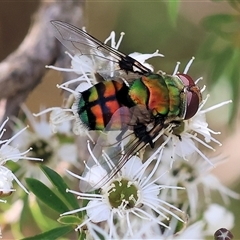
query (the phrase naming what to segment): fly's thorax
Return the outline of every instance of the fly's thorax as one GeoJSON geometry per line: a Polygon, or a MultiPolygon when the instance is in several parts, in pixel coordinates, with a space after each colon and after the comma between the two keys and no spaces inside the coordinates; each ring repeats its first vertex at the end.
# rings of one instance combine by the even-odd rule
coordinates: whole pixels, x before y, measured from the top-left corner
{"type": "Polygon", "coordinates": [[[165,74],[164,73],[163,77],[167,86],[169,95],[169,107],[168,118],[170,119],[172,118],[176,120],[181,120],[182,118],[183,105],[184,105],[182,101],[183,100],[181,96],[182,95],[182,91],[184,88],[184,86],[180,79],[176,76],[173,76],[165,74]]]}
{"type": "Polygon", "coordinates": [[[169,110],[169,93],[167,84],[166,84],[164,79],[161,75],[157,74],[151,74],[146,76],[142,76],[141,78],[137,79],[130,85],[129,90],[129,95],[134,104],[139,105],[143,105],[152,112],[153,116],[155,116],[160,115],[165,116],[168,114],[169,110]]]}

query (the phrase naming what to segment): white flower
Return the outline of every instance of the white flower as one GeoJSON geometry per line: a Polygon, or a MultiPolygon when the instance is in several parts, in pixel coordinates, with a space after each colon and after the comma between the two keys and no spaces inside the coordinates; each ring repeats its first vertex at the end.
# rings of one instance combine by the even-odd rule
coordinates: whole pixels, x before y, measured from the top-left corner
{"type": "MultiPolygon", "coordinates": [[[[117,175],[113,178],[105,185],[101,189],[100,193],[84,193],[68,190],[68,191],[78,195],[79,199],[85,199],[89,200],[87,206],[61,214],[63,215],[72,214],[78,212],[84,211],[86,210],[88,218],[77,227],[77,230],[90,221],[97,223],[107,221],[109,228],[109,233],[112,238],[114,227],[114,222],[125,223],[125,226],[131,236],[135,236],[134,230],[131,223],[132,223],[133,219],[140,219],[143,225],[148,222],[153,222],[161,226],[168,228],[165,222],[169,220],[169,216],[174,217],[183,222],[183,220],[176,214],[172,210],[181,213],[182,211],[167,202],[162,200],[160,193],[162,189],[168,189],[172,188],[177,189],[183,189],[179,187],[160,185],[156,184],[156,181],[162,176],[158,176],[156,179],[152,179],[152,177],[158,167],[160,160],[156,161],[151,173],[147,173],[146,170],[152,162],[151,158],[143,164],[140,158],[134,156],[127,162],[117,175]]],[[[82,181],[87,180],[73,173],[68,172],[82,181]]]]}
{"type": "MultiPolygon", "coordinates": [[[[49,122],[53,133],[58,133],[56,132],[62,131],[62,129],[66,128],[66,125],[69,131],[70,129],[70,122],[75,119],[74,115],[73,115],[71,110],[66,109],[58,107],[53,108],[47,109],[46,114],[49,110],[51,112],[50,114],[50,118],[49,122]]],[[[44,113],[42,110],[42,112],[38,114],[33,114],[36,116],[43,114],[44,113]]],[[[63,131],[66,132],[66,130],[63,131]]]]}
{"type": "MultiPolygon", "coordinates": [[[[72,60],[71,63],[71,68],[61,68],[53,66],[45,66],[48,68],[53,69],[59,71],[70,72],[74,72],[80,76],[76,79],[71,80],[66,82],[58,86],[61,88],[77,82],[78,82],[81,87],[77,88],[82,91],[83,91],[87,89],[96,83],[96,78],[95,74],[100,67],[101,69],[101,63],[98,62],[98,60],[102,60],[104,64],[104,60],[101,58],[97,58],[97,56],[94,60],[92,57],[85,55],[78,55],[72,56],[70,53],[66,52],[72,60]]],[[[118,49],[120,45],[123,38],[124,33],[121,33],[120,37],[117,43],[116,44],[115,37],[115,32],[111,32],[110,36],[104,41],[105,45],[109,40],[112,48],[118,49]]],[[[106,75],[111,76],[111,72],[115,70],[107,67],[112,64],[109,61],[107,66],[102,67],[104,72],[106,72],[106,75]]],[[[101,56],[104,58],[104,55],[101,56]]]]}
{"type": "MultiPolygon", "coordinates": [[[[79,164],[77,160],[77,149],[74,143],[74,139],[71,135],[70,126],[67,122],[58,126],[58,134],[54,134],[50,125],[46,118],[46,115],[41,115],[39,120],[33,117],[31,113],[25,105],[23,105],[22,108],[31,126],[32,130],[27,129],[24,133],[23,138],[18,138],[15,143],[21,149],[32,147],[31,156],[43,158],[43,162],[40,164],[45,164],[52,168],[54,168],[58,173],[63,174],[65,173],[65,169],[68,165],[72,164],[77,167],[79,167],[79,164]]],[[[21,166],[16,173],[19,176],[30,177],[34,177],[46,183],[48,182],[47,179],[43,173],[39,168],[39,164],[33,164],[26,162],[21,164],[21,166]]],[[[14,121],[17,122],[17,126],[15,128],[24,124],[18,119],[14,121]]]]}
{"type": "Polygon", "coordinates": [[[1,166],[0,169],[0,188],[1,196],[5,196],[9,195],[14,191],[12,182],[14,178],[14,174],[7,168],[3,166],[1,166]]]}
{"type": "Polygon", "coordinates": [[[158,50],[153,53],[151,54],[144,54],[136,52],[129,54],[129,56],[133,58],[149,69],[153,72],[154,70],[153,66],[145,62],[147,60],[153,57],[162,57],[165,55],[160,54],[158,50]]]}
{"type": "Polygon", "coordinates": [[[208,127],[208,123],[206,122],[206,118],[205,113],[206,113],[220,107],[225,105],[231,103],[231,101],[225,101],[209,108],[202,111],[202,109],[206,102],[209,97],[209,94],[204,101],[203,100],[197,112],[191,119],[182,121],[181,126],[176,128],[171,129],[164,132],[168,137],[168,146],[172,149],[171,158],[170,164],[172,164],[176,157],[180,157],[186,160],[189,160],[189,156],[195,152],[196,152],[205,160],[211,165],[213,166],[213,163],[203,154],[198,145],[201,144],[209,149],[216,150],[208,144],[212,141],[216,143],[221,147],[221,143],[214,138],[211,134],[220,134],[220,132],[216,132],[212,130],[208,127]],[[204,142],[201,138],[201,135],[204,139],[204,142]]]}
{"type": "MultiPolygon", "coordinates": [[[[169,170],[170,152],[172,150],[164,150],[164,154],[162,158],[162,163],[159,167],[156,173],[158,175],[168,170],[168,173],[163,176],[159,181],[159,183],[164,183],[168,185],[182,186],[185,187],[187,194],[187,198],[181,200],[181,197],[176,190],[172,189],[166,194],[166,199],[176,203],[180,201],[185,202],[186,206],[190,208],[190,217],[195,220],[200,212],[203,203],[209,204],[211,201],[211,191],[218,191],[227,204],[228,196],[239,200],[240,195],[229,189],[223,185],[221,183],[217,177],[211,173],[212,168],[207,161],[202,161],[201,157],[197,153],[193,154],[188,157],[188,161],[179,158],[174,162],[173,166],[169,170]]],[[[219,156],[211,159],[214,164],[218,164],[222,160],[219,156]]]]}
{"type": "Polygon", "coordinates": [[[234,226],[234,217],[233,213],[232,213],[225,208],[217,204],[212,204],[210,205],[209,205],[207,210],[204,212],[203,219],[206,221],[207,227],[205,231],[207,235],[212,236],[216,230],[221,228],[223,227],[229,230],[231,230],[234,226]]]}
{"type": "MultiPolygon", "coordinates": [[[[27,127],[25,127],[9,139],[4,140],[0,140],[0,145],[1,143],[0,152],[0,187],[2,195],[6,195],[11,194],[11,192],[15,190],[12,189],[12,181],[15,180],[23,190],[27,193],[28,193],[27,189],[23,186],[16,176],[13,174],[11,170],[4,166],[2,165],[5,165],[7,161],[12,160],[10,161],[16,162],[20,160],[20,159],[33,160],[41,161],[43,159],[32,157],[27,157],[26,154],[32,149],[30,148],[22,153],[18,148],[11,146],[11,145],[16,138],[25,131],[26,131],[27,127]]],[[[0,127],[0,139],[1,139],[4,134],[5,130],[4,127],[9,119],[6,119],[0,127]]]]}

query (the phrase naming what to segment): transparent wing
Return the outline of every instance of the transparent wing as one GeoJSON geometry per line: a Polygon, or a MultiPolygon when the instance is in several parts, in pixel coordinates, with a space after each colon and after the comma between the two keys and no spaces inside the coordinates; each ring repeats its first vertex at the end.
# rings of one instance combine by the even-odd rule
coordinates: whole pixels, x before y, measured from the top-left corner
{"type": "Polygon", "coordinates": [[[107,71],[114,69],[114,71],[119,71],[123,70],[123,72],[128,73],[130,72],[140,74],[146,74],[152,72],[150,70],[137,61],[131,57],[122,53],[98,40],[84,31],[70,24],[64,22],[58,21],[51,21],[54,28],[55,35],[60,42],[73,54],[81,57],[81,55],[86,55],[91,57],[98,62],[96,71],[101,74],[101,72],[105,73],[107,71]],[[111,63],[110,65],[109,60],[111,63]]]}
{"type": "Polygon", "coordinates": [[[106,131],[101,132],[95,146],[91,151],[91,155],[87,162],[87,165],[82,176],[84,177],[85,181],[80,181],[80,190],[83,192],[88,192],[102,187],[117,174],[128,160],[137,153],[155,138],[158,133],[163,129],[163,125],[162,121],[154,122],[152,128],[148,133],[144,132],[141,136],[136,136],[134,129],[143,126],[138,124],[140,118],[150,119],[150,114],[139,105],[130,109],[126,107],[121,108],[115,112],[105,130],[106,131]],[[121,130],[115,131],[116,125],[121,126],[121,130]]]}

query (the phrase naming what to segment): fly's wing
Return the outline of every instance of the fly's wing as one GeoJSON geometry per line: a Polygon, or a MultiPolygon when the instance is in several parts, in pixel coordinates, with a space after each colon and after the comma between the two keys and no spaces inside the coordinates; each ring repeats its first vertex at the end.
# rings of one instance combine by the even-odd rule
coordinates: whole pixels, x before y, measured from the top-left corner
{"type": "MultiPolygon", "coordinates": [[[[81,58],[82,54],[91,57],[96,64],[96,71],[102,75],[111,72],[118,72],[122,70],[122,72],[128,73],[130,72],[140,74],[146,74],[152,72],[150,70],[134,59],[129,56],[122,53],[98,40],[84,31],[70,24],[60,21],[51,21],[54,28],[55,35],[57,38],[72,54],[77,55],[81,58]]],[[[116,77],[116,74],[112,75],[116,77]]],[[[120,73],[117,75],[121,75],[120,73]]]]}
{"type": "Polygon", "coordinates": [[[149,138],[153,140],[156,136],[163,128],[163,124],[160,122],[156,123],[151,130],[147,134],[143,134],[141,138],[136,137],[136,135],[133,130],[139,120],[139,116],[146,119],[150,118],[147,112],[139,106],[136,106],[130,109],[126,107],[123,107],[116,111],[112,117],[104,132],[101,132],[95,146],[92,151],[91,157],[87,160],[87,166],[84,171],[82,176],[84,177],[85,181],[81,180],[80,183],[80,190],[83,192],[88,192],[100,188],[106,184],[110,179],[112,179],[130,158],[135,155],[143,148],[148,144],[149,138]],[[118,124],[121,129],[118,131],[114,130],[118,124]]]}
{"type": "Polygon", "coordinates": [[[111,173],[113,169],[117,167],[119,161],[124,155],[124,146],[134,135],[132,129],[130,125],[131,119],[130,109],[126,107],[122,107],[116,111],[109,122],[104,131],[99,132],[99,136],[93,149],[89,150],[90,156],[87,161],[85,169],[82,176],[85,180],[80,181],[80,190],[83,192],[88,192],[102,187],[107,181],[111,179],[111,173]]]}

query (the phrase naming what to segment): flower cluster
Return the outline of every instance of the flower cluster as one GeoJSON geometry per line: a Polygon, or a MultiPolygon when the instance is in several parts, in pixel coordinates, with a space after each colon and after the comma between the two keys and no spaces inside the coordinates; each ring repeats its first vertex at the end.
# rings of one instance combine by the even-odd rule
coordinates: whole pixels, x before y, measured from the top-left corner
{"type": "MultiPolygon", "coordinates": [[[[41,160],[62,175],[64,169],[72,183],[79,179],[79,190],[65,189],[70,194],[75,194],[80,201],[80,207],[62,213],[59,222],[69,219],[74,220],[75,230],[85,234],[87,239],[203,239],[207,236],[212,236],[217,229],[223,227],[229,229],[233,228],[234,222],[233,214],[223,207],[214,203],[211,196],[212,191],[217,191],[227,205],[229,197],[238,199],[240,195],[223,186],[218,178],[211,173],[211,169],[223,160],[222,156],[208,158],[206,150],[214,150],[212,144],[222,145],[213,135],[221,134],[210,129],[206,120],[206,113],[231,102],[225,101],[214,106],[204,109],[209,96],[208,94],[200,104],[198,110],[192,118],[185,120],[172,121],[168,124],[162,124],[158,134],[154,134],[151,140],[144,138],[140,139],[131,127],[126,129],[125,118],[129,118],[130,113],[123,108],[119,108],[109,122],[113,125],[119,122],[124,126],[120,129],[97,131],[90,131],[87,125],[80,120],[79,106],[84,104],[80,101],[84,92],[91,91],[92,87],[101,81],[119,79],[128,87],[140,75],[132,72],[122,71],[113,59],[113,54],[105,55],[106,48],[99,57],[96,47],[94,54],[77,54],[65,53],[72,59],[72,65],[69,69],[50,66],[46,67],[55,70],[76,73],[78,77],[56,86],[61,89],[71,94],[61,107],[51,107],[33,115],[40,118],[39,122],[35,119],[26,106],[21,106],[32,129],[26,128],[21,120],[15,118],[14,136],[9,139],[0,141],[0,195],[5,196],[14,191],[12,181],[14,180],[28,193],[27,189],[22,185],[16,176],[33,177],[44,182],[43,176],[37,165],[21,162],[15,174],[5,166],[8,160],[16,162],[20,159],[35,160],[41,160]],[[70,214],[78,217],[81,212],[81,218],[67,218],[70,214]],[[75,167],[73,171],[69,171],[69,162],[75,167]],[[219,225],[218,219],[223,219],[223,226],[219,225]],[[78,142],[77,147],[73,143],[76,138],[78,142]],[[81,168],[85,169],[80,176],[79,173],[81,168]],[[150,143],[151,149],[146,146],[146,142],[150,143]],[[49,121],[45,118],[49,112],[49,121]],[[18,138],[21,133],[22,139],[18,138]]],[[[146,62],[151,57],[164,57],[157,51],[151,54],[133,53],[129,55],[148,70],[153,71],[153,67],[146,62]]],[[[124,33],[116,43],[113,31],[104,43],[110,42],[111,47],[117,50],[123,38],[124,33]]],[[[182,71],[186,75],[194,59],[193,57],[182,71]]],[[[177,78],[179,71],[178,62],[171,76],[177,78]]],[[[4,129],[7,119],[0,128],[0,140],[3,136],[4,129]]],[[[152,124],[145,124],[145,133],[149,133],[148,128],[153,129],[152,124]]],[[[139,107],[138,111],[142,111],[143,117],[147,110],[139,107]]],[[[136,122],[141,121],[133,113],[130,117],[137,118],[136,122]]],[[[61,209],[66,209],[61,199],[61,209]]],[[[131,126],[132,119],[126,123],[131,126]]],[[[59,191],[63,189],[56,184],[59,191]]],[[[202,87],[201,94],[206,89],[202,87]]],[[[137,63],[133,67],[138,68],[137,63]]],[[[48,195],[47,199],[52,200],[48,195]]]]}
{"type": "MultiPolygon", "coordinates": [[[[86,210],[87,212],[88,219],[80,224],[77,229],[80,228],[89,221],[97,223],[104,221],[107,221],[109,225],[110,236],[111,238],[116,231],[114,228],[114,222],[118,219],[120,225],[119,228],[123,230],[127,227],[131,236],[133,236],[137,233],[133,230],[132,221],[134,218],[139,219],[145,225],[144,221],[157,223],[161,226],[168,228],[168,227],[164,222],[164,220],[169,220],[169,216],[174,217],[180,221],[185,222],[178,215],[173,212],[174,209],[179,214],[183,212],[174,206],[163,200],[160,195],[162,189],[184,189],[180,187],[170,186],[156,184],[157,180],[162,176],[152,180],[152,175],[157,171],[158,164],[156,164],[150,175],[146,175],[146,170],[152,162],[151,159],[143,164],[141,159],[135,156],[129,160],[113,179],[103,186],[99,194],[85,193],[80,193],[69,190],[69,192],[75,193],[82,199],[90,200],[86,207],[62,214],[64,215],[86,210]]],[[[68,172],[76,177],[77,177],[74,173],[68,172]]]]}
{"type": "MultiPolygon", "coordinates": [[[[206,120],[206,113],[231,102],[226,101],[209,108],[203,109],[209,95],[201,102],[197,113],[191,119],[182,121],[180,126],[176,127],[170,126],[161,130],[155,141],[156,148],[149,152],[141,150],[138,156],[129,157],[125,165],[117,165],[124,158],[121,154],[127,151],[128,144],[133,140],[123,137],[121,148],[118,144],[98,149],[114,132],[101,134],[93,152],[88,141],[87,146],[90,160],[85,163],[85,170],[82,176],[69,171],[70,175],[80,180],[80,192],[68,189],[67,191],[76,194],[85,204],[78,209],[63,213],[62,216],[86,211],[85,217],[75,230],[80,230],[86,225],[88,230],[87,234],[88,238],[95,239],[101,236],[105,239],[151,239],[155,238],[162,239],[177,239],[194,238],[203,239],[206,235],[214,235],[214,220],[209,216],[225,212],[229,217],[224,223],[229,229],[233,227],[233,215],[222,207],[211,203],[211,190],[217,190],[225,201],[227,196],[234,198],[240,198],[238,194],[223,186],[220,182],[211,172],[212,167],[221,162],[222,157],[208,158],[204,152],[200,150],[199,145],[214,150],[210,143],[222,144],[211,135],[221,134],[210,129],[206,120]],[[204,195],[200,199],[201,191],[202,187],[204,195]]],[[[95,142],[86,127],[80,120],[78,112],[81,93],[91,88],[98,81],[96,71],[100,72],[104,79],[106,75],[110,79],[116,77],[114,64],[109,63],[110,67],[107,72],[106,68],[100,66],[93,58],[83,55],[72,55],[67,53],[72,60],[72,69],[67,69],[51,66],[47,68],[63,71],[72,71],[78,74],[78,78],[65,82],[57,87],[72,93],[68,102],[63,108],[51,108],[51,123],[54,129],[61,123],[69,120],[74,121],[73,130],[75,134],[87,134],[93,144],[95,142]],[[74,90],[69,87],[73,83],[79,83],[74,90]],[[98,70],[104,68],[104,73],[98,70]]],[[[152,54],[132,53],[131,56],[153,72],[153,67],[144,61],[150,58],[164,56],[156,52],[152,54]]],[[[111,41],[111,47],[118,49],[123,35],[116,44],[114,32],[110,36],[106,41],[111,41]]],[[[194,59],[193,57],[187,65],[183,73],[187,73],[194,59]]],[[[173,76],[178,75],[179,62],[173,72],[173,76]]]]}

